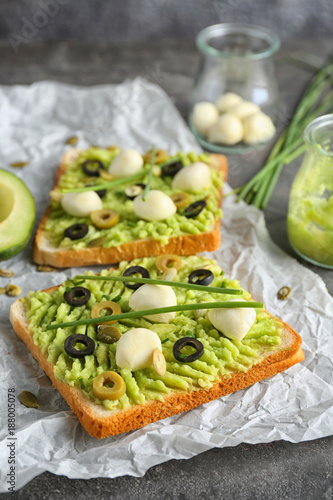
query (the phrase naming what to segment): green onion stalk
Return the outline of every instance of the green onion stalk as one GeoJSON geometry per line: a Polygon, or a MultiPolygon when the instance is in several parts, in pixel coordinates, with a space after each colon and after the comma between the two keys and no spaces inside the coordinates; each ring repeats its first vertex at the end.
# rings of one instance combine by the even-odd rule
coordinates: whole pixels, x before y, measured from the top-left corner
{"type": "Polygon", "coordinates": [[[333,112],[333,54],[324,66],[317,72],[308,85],[294,113],[294,115],[290,123],[277,140],[265,164],[258,173],[253,176],[245,185],[235,189],[232,193],[237,193],[237,201],[242,200],[259,208],[263,209],[267,206],[283,168],[305,152],[306,147],[303,138],[303,134],[304,130],[309,123],[320,115],[333,112]]]}

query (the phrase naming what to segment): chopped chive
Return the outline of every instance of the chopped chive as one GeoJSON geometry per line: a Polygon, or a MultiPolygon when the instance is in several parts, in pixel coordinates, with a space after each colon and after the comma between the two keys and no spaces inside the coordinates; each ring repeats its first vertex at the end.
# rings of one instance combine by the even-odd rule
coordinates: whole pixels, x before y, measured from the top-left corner
{"type": "Polygon", "coordinates": [[[160,342],[162,343],[160,344],[163,344],[167,342],[168,340],[169,342],[169,338],[168,337],[160,342]]]}
{"type": "Polygon", "coordinates": [[[46,316],[45,314],[41,319],[39,326],[40,328],[42,326],[45,320],[46,316]]]}
{"type": "Polygon", "coordinates": [[[130,176],[125,177],[121,178],[105,183],[98,184],[93,186],[79,188],[65,189],[59,190],[63,193],[76,192],[97,191],[103,189],[111,189],[116,186],[129,182],[138,180],[147,175],[147,169],[143,170],[130,176]]]}
{"type": "Polygon", "coordinates": [[[115,281],[128,282],[148,284],[154,284],[175,287],[209,292],[212,293],[219,293],[231,295],[240,295],[244,292],[238,289],[232,289],[220,287],[216,287],[200,285],[196,285],[191,283],[186,283],[180,282],[146,278],[136,278],[132,276],[90,276],[78,275],[76,278],[80,279],[110,281],[115,281]]]}
{"type": "Polygon", "coordinates": [[[85,386],[84,382],[82,378],[80,378],[79,381],[81,389],[84,389],[85,387],[85,386]]]}
{"type": "Polygon", "coordinates": [[[223,308],[262,308],[263,304],[260,302],[242,301],[240,302],[236,301],[232,302],[227,301],[223,302],[188,304],[180,305],[137,311],[130,311],[130,312],[104,316],[95,318],[87,318],[79,320],[48,325],[46,330],[51,330],[59,328],[91,324],[102,323],[108,321],[119,321],[131,318],[139,318],[145,316],[156,314],[161,314],[171,312],[190,311],[188,310],[223,308]]]}
{"type": "Polygon", "coordinates": [[[136,227],[136,223],[132,221],[127,221],[127,225],[130,227],[136,227]]]}
{"type": "Polygon", "coordinates": [[[110,301],[110,296],[108,295],[104,295],[103,293],[102,298],[104,298],[109,301],[110,301]]]}
{"type": "Polygon", "coordinates": [[[66,293],[70,293],[71,291],[71,287],[66,287],[66,293]]]}
{"type": "Polygon", "coordinates": [[[187,332],[186,330],[186,336],[191,337],[197,338],[196,337],[192,331],[188,330],[187,332]]]}
{"type": "Polygon", "coordinates": [[[118,295],[113,298],[112,299],[113,302],[118,302],[121,298],[122,294],[120,294],[118,295]]]}
{"type": "Polygon", "coordinates": [[[142,200],[145,201],[146,201],[146,199],[151,187],[152,178],[153,174],[153,169],[155,162],[156,151],[156,147],[154,144],[152,147],[151,154],[150,167],[149,169],[148,180],[143,192],[142,196],[142,200]]]}

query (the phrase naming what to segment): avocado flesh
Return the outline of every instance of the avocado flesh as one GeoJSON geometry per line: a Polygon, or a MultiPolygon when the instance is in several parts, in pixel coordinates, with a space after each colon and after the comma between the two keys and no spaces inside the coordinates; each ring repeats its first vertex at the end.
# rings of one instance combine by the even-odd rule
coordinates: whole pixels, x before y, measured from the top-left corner
{"type": "Polygon", "coordinates": [[[6,260],[12,257],[18,253],[25,247],[29,240],[33,227],[35,219],[35,202],[30,192],[24,183],[16,176],[0,168],[0,260],[6,260]]]}

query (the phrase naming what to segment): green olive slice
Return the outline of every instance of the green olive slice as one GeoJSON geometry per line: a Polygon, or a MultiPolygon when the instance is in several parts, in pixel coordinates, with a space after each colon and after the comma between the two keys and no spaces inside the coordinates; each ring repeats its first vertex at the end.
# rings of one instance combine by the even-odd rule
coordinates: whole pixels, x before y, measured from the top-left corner
{"type": "MultiPolygon", "coordinates": [[[[120,314],[121,312],[121,307],[116,302],[110,301],[102,301],[94,306],[91,311],[91,318],[103,318],[103,315],[101,315],[101,311],[105,310],[111,314],[109,315],[116,314],[120,314]]],[[[111,325],[117,322],[115,321],[102,321],[102,320],[97,324],[110,325],[111,325]]]]}
{"type": "Polygon", "coordinates": [[[164,376],[166,372],[166,361],[164,356],[160,349],[156,347],[153,352],[153,367],[156,372],[159,376],[164,376]]]}
{"type": "Polygon", "coordinates": [[[102,247],[107,240],[107,238],[105,237],[99,237],[90,241],[87,245],[87,247],[91,248],[92,247],[102,247]]]}
{"type": "Polygon", "coordinates": [[[177,210],[179,210],[186,207],[190,204],[190,197],[188,193],[183,192],[181,193],[177,193],[172,195],[171,198],[177,208],[177,210]]]}
{"type": "MultiPolygon", "coordinates": [[[[155,154],[155,159],[154,163],[158,165],[166,161],[168,157],[168,153],[165,150],[161,149],[156,149],[155,154]]],[[[144,158],[145,163],[150,163],[151,161],[152,151],[150,150],[146,152],[143,158],[144,158]]]]}
{"type": "Polygon", "coordinates": [[[119,220],[119,213],[111,209],[101,209],[103,210],[98,210],[91,212],[90,216],[91,220],[95,227],[99,228],[100,229],[107,229],[112,227],[117,224],[119,220]]]}
{"type": "Polygon", "coordinates": [[[119,329],[113,326],[104,324],[102,325],[98,325],[96,339],[102,342],[107,344],[111,344],[116,342],[120,339],[121,335],[121,333],[119,329]]]}
{"type": "Polygon", "coordinates": [[[171,268],[175,268],[178,272],[182,264],[181,258],[177,255],[171,254],[164,254],[166,255],[161,255],[156,259],[155,264],[158,270],[162,272],[164,272],[171,268]]]}
{"type": "Polygon", "coordinates": [[[126,385],[123,379],[120,375],[113,371],[105,371],[96,377],[93,383],[93,392],[96,397],[102,400],[106,400],[107,399],[112,400],[116,400],[120,398],[125,394],[126,390],[126,385]],[[108,383],[114,383],[111,388],[104,385],[108,383]]]}

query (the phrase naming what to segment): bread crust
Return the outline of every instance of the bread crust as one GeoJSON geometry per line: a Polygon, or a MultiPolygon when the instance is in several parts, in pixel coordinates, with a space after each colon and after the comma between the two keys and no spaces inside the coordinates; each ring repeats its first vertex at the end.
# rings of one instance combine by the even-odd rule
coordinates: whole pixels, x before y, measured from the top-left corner
{"type": "MultiPolygon", "coordinates": [[[[125,243],[117,247],[105,248],[100,247],[84,248],[76,250],[68,249],[60,249],[52,246],[48,241],[44,232],[44,227],[50,213],[50,207],[48,207],[39,225],[34,239],[33,252],[33,259],[35,263],[42,265],[50,265],[58,268],[84,266],[102,264],[110,264],[117,263],[123,260],[129,261],[139,258],[164,254],[191,255],[206,251],[212,251],[218,249],[221,244],[220,221],[216,220],[214,226],[210,232],[192,235],[186,235],[170,238],[166,245],[162,245],[159,241],[152,238],[125,243]]],[[[227,175],[227,160],[225,156],[217,154],[212,154],[211,157],[213,161],[211,167],[220,170],[223,174],[224,181],[226,181],[227,175]]],[[[65,171],[69,159],[68,153],[63,156],[61,164],[57,174],[55,188],[57,188],[61,177],[65,171]]]]}
{"type": "MultiPolygon", "coordinates": [[[[200,389],[186,393],[174,392],[165,396],[163,401],[148,401],[141,405],[135,405],[125,410],[109,411],[91,401],[81,390],[56,379],[53,372],[53,366],[42,353],[40,347],[35,344],[29,329],[23,302],[19,299],[12,306],[10,312],[10,320],[17,335],[25,342],[40,366],[50,378],[53,384],[57,388],[79,419],[82,425],[90,435],[99,439],[105,437],[119,434],[133,430],[161,419],[187,411],[200,405],[219,398],[228,394],[248,387],[259,381],[270,377],[290,367],[304,359],[304,355],[301,347],[302,339],[289,325],[281,321],[283,326],[282,333],[282,343],[277,349],[247,371],[234,373],[229,377],[223,377],[209,389],[200,389]]],[[[50,293],[58,287],[53,287],[45,291],[50,293]]]]}

